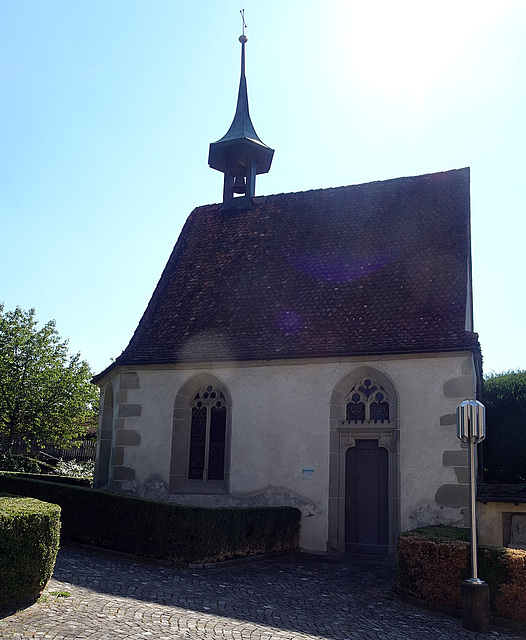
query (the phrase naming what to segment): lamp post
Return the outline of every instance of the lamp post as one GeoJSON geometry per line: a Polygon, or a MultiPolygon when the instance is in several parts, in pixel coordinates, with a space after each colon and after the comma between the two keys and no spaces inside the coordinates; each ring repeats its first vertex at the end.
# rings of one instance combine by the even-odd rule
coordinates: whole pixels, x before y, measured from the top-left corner
{"type": "Polygon", "coordinates": [[[476,480],[475,476],[476,462],[476,445],[484,440],[486,428],[485,421],[485,406],[477,400],[465,400],[457,409],[457,435],[460,440],[468,445],[469,455],[470,504],[469,502],[472,577],[462,583],[463,624],[464,628],[482,633],[489,633],[491,627],[489,604],[489,585],[478,578],[477,548],[476,507],[476,480]]]}

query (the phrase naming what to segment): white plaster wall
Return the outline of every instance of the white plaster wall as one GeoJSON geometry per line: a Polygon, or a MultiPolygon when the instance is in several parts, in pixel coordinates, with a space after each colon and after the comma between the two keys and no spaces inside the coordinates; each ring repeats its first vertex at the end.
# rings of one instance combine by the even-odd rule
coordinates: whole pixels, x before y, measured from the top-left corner
{"type": "Polygon", "coordinates": [[[307,365],[292,367],[258,367],[236,372],[230,384],[233,405],[231,459],[231,491],[235,494],[246,495],[264,490],[277,493],[284,497],[297,496],[305,516],[302,525],[302,546],[314,550],[325,550],[327,531],[329,436],[329,402],[320,402],[321,397],[329,399],[332,388],[325,369],[317,369],[307,365]],[[303,469],[314,469],[314,477],[303,477],[303,469]]]}
{"type": "Polygon", "coordinates": [[[444,394],[444,382],[460,377],[463,363],[469,362],[472,371],[471,355],[463,357],[444,357],[430,358],[414,361],[414,366],[407,366],[408,362],[394,364],[389,373],[399,391],[400,415],[400,459],[401,531],[428,524],[455,522],[460,523],[463,519],[459,509],[452,514],[449,509],[438,507],[434,500],[436,492],[442,484],[458,484],[454,468],[443,466],[443,452],[461,449],[461,444],[456,434],[456,425],[440,426],[440,417],[449,414],[455,414],[457,406],[465,399],[474,397],[475,389],[474,382],[471,395],[446,398],[444,394]]]}
{"type": "MultiPolygon", "coordinates": [[[[183,384],[193,376],[204,371],[212,374],[226,385],[232,399],[229,503],[294,504],[303,510],[301,547],[315,551],[325,551],[328,535],[329,435],[329,407],[333,389],[344,376],[364,365],[376,368],[390,378],[399,396],[401,531],[415,526],[414,514],[429,511],[431,519],[441,514],[433,500],[440,485],[457,482],[453,468],[442,466],[443,451],[460,449],[454,426],[440,426],[440,417],[455,410],[462,398],[444,398],[443,382],[458,376],[470,366],[471,354],[452,354],[442,356],[386,357],[375,360],[364,358],[335,363],[319,361],[300,364],[261,364],[192,369],[136,369],[140,379],[140,389],[129,389],[127,402],[141,404],[141,417],[127,418],[126,428],[136,429],[141,436],[140,447],[126,447],[124,465],[136,469],[136,482],[129,484],[142,496],[147,482],[157,475],[167,487],[169,482],[173,410],[176,394],[183,384]],[[303,478],[302,468],[314,469],[314,478],[303,478]]],[[[172,500],[185,500],[166,491],[161,497],[172,500]]],[[[200,503],[195,496],[186,502],[200,503]]]]}
{"type": "Polygon", "coordinates": [[[141,405],[141,416],[137,418],[126,418],[126,429],[134,429],[141,435],[141,443],[139,447],[126,447],[124,465],[135,469],[138,492],[141,496],[144,492],[144,484],[154,476],[159,476],[167,487],[169,482],[172,441],[172,432],[174,401],[178,390],[189,375],[184,371],[167,370],[161,371],[138,369],[140,388],[128,390],[128,403],[136,403],[141,405]]]}

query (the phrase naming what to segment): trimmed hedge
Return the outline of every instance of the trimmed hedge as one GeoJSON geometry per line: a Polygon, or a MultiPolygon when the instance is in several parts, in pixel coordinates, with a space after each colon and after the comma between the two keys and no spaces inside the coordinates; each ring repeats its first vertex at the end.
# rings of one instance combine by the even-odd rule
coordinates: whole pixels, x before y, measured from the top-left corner
{"type": "Polygon", "coordinates": [[[508,578],[505,583],[501,584],[500,590],[495,599],[495,611],[500,615],[507,618],[526,622],[526,551],[510,549],[506,549],[500,560],[506,572],[508,578]]]}
{"type": "MultiPolygon", "coordinates": [[[[440,526],[422,528],[402,533],[399,537],[397,553],[398,569],[398,588],[402,593],[440,605],[457,608],[462,607],[461,584],[471,576],[469,534],[469,529],[440,526]]],[[[526,622],[526,551],[479,545],[477,552],[479,577],[488,583],[490,591],[490,603],[492,614],[506,618],[526,622]]]]}
{"type": "Polygon", "coordinates": [[[36,599],[45,586],[52,574],[59,546],[60,518],[60,506],[25,497],[7,496],[0,496],[0,605],[17,602],[36,599]]]}
{"type": "Polygon", "coordinates": [[[289,550],[297,547],[301,512],[293,507],[210,508],[192,507],[64,485],[0,473],[0,491],[24,495],[55,502],[62,507],[62,540],[146,557],[171,561],[199,563],[220,561],[230,558],[289,550]]]}
{"type": "Polygon", "coordinates": [[[84,478],[80,478],[51,474],[40,474],[20,472],[15,473],[10,471],[10,475],[37,480],[43,480],[60,484],[65,484],[73,486],[87,487],[91,487],[92,483],[91,480],[84,478]]]}

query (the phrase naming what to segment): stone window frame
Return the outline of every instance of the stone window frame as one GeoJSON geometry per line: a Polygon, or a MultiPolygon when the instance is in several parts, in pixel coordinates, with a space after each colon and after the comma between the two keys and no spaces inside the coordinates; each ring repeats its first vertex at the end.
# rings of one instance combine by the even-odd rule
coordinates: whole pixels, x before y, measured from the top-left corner
{"type": "Polygon", "coordinates": [[[180,388],[175,398],[173,416],[169,491],[173,493],[188,494],[225,494],[229,493],[230,475],[230,453],[232,402],[230,394],[226,384],[214,375],[207,373],[199,373],[189,378],[180,388]],[[197,393],[203,388],[209,386],[219,390],[223,395],[226,407],[224,480],[194,480],[188,479],[192,414],[192,409],[197,393]]]}
{"type": "Polygon", "coordinates": [[[99,420],[97,438],[97,444],[93,484],[95,489],[106,488],[111,487],[113,478],[113,461],[115,445],[116,392],[114,388],[114,380],[110,380],[104,388],[100,396],[99,405],[99,420]]]}
{"type": "Polygon", "coordinates": [[[394,553],[400,528],[400,464],[399,441],[399,396],[393,383],[387,375],[375,368],[368,366],[361,366],[348,373],[336,384],[331,395],[330,414],[329,494],[329,533],[327,547],[328,552],[345,553],[345,490],[346,454],[348,449],[355,446],[356,439],[377,439],[379,446],[387,449],[389,456],[389,554],[394,553]],[[346,422],[347,401],[352,391],[364,379],[369,379],[377,383],[383,390],[389,399],[389,422],[371,421],[346,422]]]}

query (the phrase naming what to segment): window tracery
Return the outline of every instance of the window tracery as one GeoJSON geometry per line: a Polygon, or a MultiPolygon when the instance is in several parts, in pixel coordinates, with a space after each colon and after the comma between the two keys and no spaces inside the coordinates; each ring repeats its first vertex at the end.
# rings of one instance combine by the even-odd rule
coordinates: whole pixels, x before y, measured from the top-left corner
{"type": "Polygon", "coordinates": [[[389,397],[384,387],[371,378],[364,378],[355,385],[350,391],[345,402],[346,412],[345,420],[349,423],[382,422],[389,422],[390,414],[390,402],[389,397]]]}
{"type": "Polygon", "coordinates": [[[202,387],[195,395],[191,405],[191,422],[188,478],[192,480],[224,480],[226,429],[227,405],[226,398],[219,388],[210,384],[202,387]]]}

